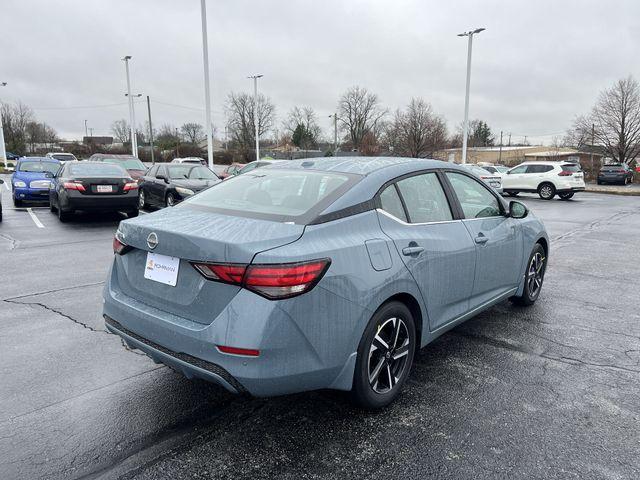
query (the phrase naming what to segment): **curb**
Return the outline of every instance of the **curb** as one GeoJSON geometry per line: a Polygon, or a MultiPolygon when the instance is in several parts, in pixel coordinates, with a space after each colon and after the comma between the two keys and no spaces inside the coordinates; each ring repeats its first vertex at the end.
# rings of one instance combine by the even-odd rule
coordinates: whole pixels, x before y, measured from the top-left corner
{"type": "Polygon", "coordinates": [[[592,189],[588,187],[584,191],[590,193],[609,194],[625,196],[640,196],[640,189],[635,189],[623,191],[624,190],[614,190],[592,189]]]}

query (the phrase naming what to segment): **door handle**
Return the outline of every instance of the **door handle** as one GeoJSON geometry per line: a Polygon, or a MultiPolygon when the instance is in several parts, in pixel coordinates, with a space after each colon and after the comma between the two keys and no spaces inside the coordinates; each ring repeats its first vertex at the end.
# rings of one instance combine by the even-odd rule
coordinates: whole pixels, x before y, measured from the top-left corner
{"type": "Polygon", "coordinates": [[[488,237],[484,236],[481,232],[475,239],[475,243],[480,244],[484,244],[488,241],[488,237]]]}
{"type": "Polygon", "coordinates": [[[424,251],[424,247],[419,246],[415,245],[417,246],[409,246],[402,249],[402,253],[406,256],[410,256],[417,255],[424,251]]]}

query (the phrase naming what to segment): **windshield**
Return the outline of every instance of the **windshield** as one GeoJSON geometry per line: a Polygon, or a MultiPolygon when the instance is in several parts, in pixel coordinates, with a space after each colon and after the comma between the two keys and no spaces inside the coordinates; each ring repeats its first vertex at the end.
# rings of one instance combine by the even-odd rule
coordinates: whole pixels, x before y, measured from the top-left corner
{"type": "Polygon", "coordinates": [[[129,176],[122,167],[114,164],[100,163],[78,163],[70,166],[68,172],[70,177],[124,177],[129,176]]]}
{"type": "Polygon", "coordinates": [[[206,167],[202,166],[191,167],[188,177],[189,179],[206,180],[217,180],[218,178],[213,172],[206,167]]]}
{"type": "Polygon", "coordinates": [[[59,170],[60,164],[56,162],[36,161],[24,161],[20,163],[18,170],[22,172],[30,172],[43,173],[48,172],[54,174],[59,170]]]}
{"type": "Polygon", "coordinates": [[[50,156],[55,159],[65,161],[70,160],[74,160],[75,158],[75,156],[71,154],[54,154],[50,156]]]}
{"type": "Polygon", "coordinates": [[[270,216],[296,217],[306,213],[335,191],[344,185],[351,177],[345,174],[311,171],[279,170],[262,170],[241,175],[219,184],[182,203],[203,206],[241,214],[245,216],[249,213],[264,214],[270,216]]]}
{"type": "Polygon", "coordinates": [[[506,173],[509,169],[508,167],[502,166],[495,166],[497,167],[493,167],[499,172],[502,173],[506,173]]]}
{"type": "Polygon", "coordinates": [[[139,170],[146,171],[146,168],[142,162],[138,159],[133,158],[129,159],[106,158],[103,162],[119,165],[123,167],[128,170],[139,170]]]}

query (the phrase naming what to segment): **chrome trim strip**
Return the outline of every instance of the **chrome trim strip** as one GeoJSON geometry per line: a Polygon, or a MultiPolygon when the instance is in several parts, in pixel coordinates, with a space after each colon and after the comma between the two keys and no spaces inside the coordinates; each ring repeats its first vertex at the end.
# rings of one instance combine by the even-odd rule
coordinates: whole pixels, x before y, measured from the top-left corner
{"type": "Polygon", "coordinates": [[[403,225],[408,226],[419,226],[437,224],[444,224],[449,223],[460,222],[462,219],[454,219],[446,221],[427,222],[419,223],[408,223],[383,210],[384,209],[377,208],[376,211],[403,225]]]}

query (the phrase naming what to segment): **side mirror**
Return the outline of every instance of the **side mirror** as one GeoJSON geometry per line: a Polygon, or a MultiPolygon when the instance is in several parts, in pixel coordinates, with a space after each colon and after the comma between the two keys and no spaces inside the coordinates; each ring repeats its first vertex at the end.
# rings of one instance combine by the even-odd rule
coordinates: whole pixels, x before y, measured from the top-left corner
{"type": "Polygon", "coordinates": [[[0,179],[0,185],[4,183],[4,180],[2,179],[0,179]]]}
{"type": "Polygon", "coordinates": [[[529,213],[529,209],[523,203],[516,201],[511,201],[509,204],[509,217],[517,219],[522,219],[526,217],[529,213]]]}
{"type": "Polygon", "coordinates": [[[166,183],[168,183],[168,180],[166,176],[162,174],[157,174],[156,177],[158,180],[162,180],[166,183]]]}

